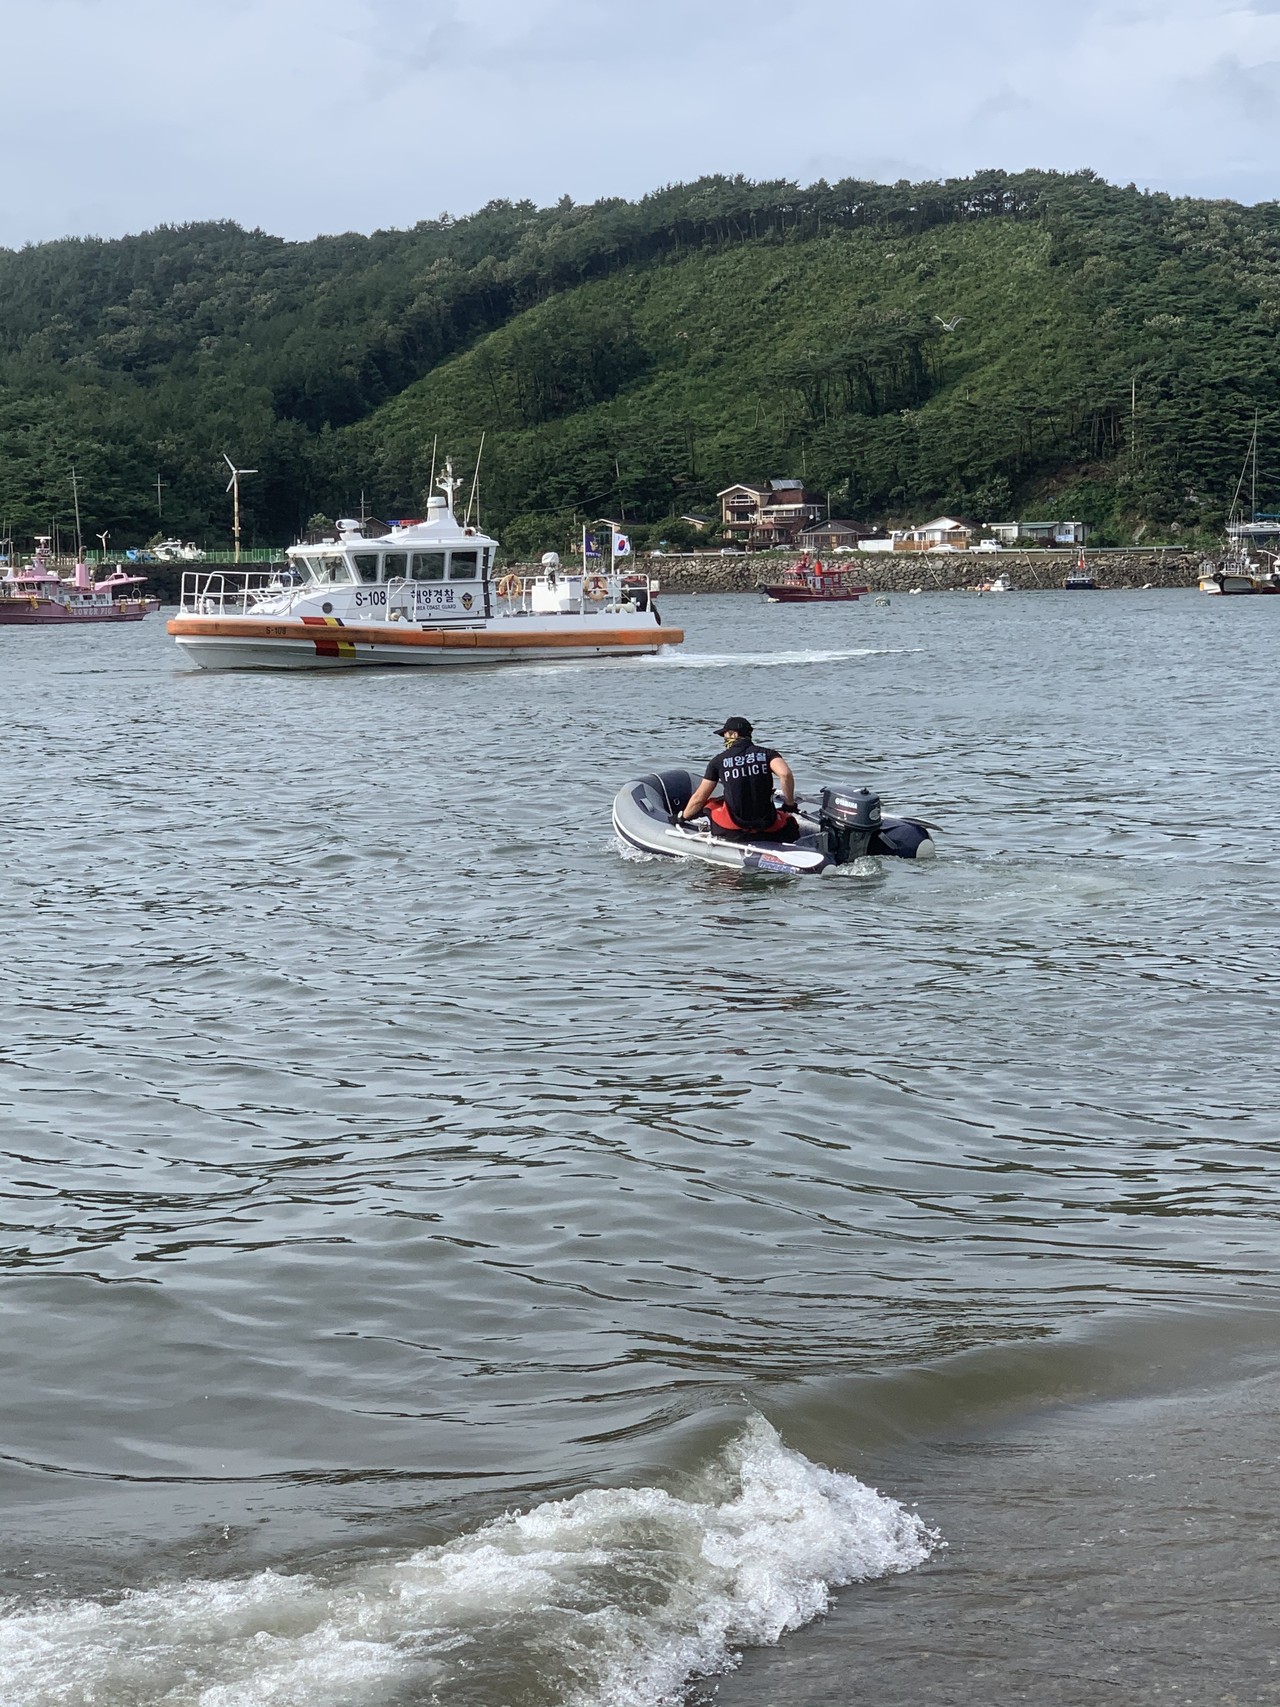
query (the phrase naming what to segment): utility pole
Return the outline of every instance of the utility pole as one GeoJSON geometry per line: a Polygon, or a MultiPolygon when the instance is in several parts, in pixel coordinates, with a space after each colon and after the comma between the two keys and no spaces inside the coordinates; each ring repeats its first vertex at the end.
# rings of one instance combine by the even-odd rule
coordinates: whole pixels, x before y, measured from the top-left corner
{"type": "Polygon", "coordinates": [[[158,518],[162,519],[163,514],[162,499],[162,491],[167,482],[163,482],[158,472],[156,478],[157,504],[158,518]]]}
{"type": "Polygon", "coordinates": [[[82,541],[80,509],[78,499],[78,485],[75,467],[71,464],[71,477],[75,518],[76,536],[76,551],[77,561],[82,555],[82,541]]]}

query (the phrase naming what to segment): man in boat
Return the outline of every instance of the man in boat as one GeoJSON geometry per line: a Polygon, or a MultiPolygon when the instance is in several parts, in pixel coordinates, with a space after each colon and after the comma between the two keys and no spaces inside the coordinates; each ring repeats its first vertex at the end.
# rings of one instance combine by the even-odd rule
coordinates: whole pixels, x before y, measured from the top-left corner
{"type": "Polygon", "coordinates": [[[679,819],[685,822],[700,815],[718,784],[724,796],[709,807],[712,834],[729,840],[792,842],[799,833],[794,817],[795,787],[792,769],[776,750],[754,743],[751,723],[743,717],[730,717],[716,732],[724,741],[724,750],[714,756],[679,819]],[[773,796],[775,776],[786,804],[786,810],[775,809],[773,796]]]}

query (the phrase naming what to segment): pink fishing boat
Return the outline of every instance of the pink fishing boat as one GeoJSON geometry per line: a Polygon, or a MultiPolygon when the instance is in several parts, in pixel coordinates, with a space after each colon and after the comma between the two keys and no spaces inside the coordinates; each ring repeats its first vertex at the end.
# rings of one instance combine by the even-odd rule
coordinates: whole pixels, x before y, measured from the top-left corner
{"type": "Polygon", "coordinates": [[[25,567],[11,566],[0,581],[0,626],[18,626],[137,621],[159,607],[159,600],[134,592],[122,593],[122,589],[140,587],[146,577],[125,574],[118,568],[101,581],[94,581],[86,561],[79,559],[70,578],[63,578],[49,565],[48,537],[40,537],[32,563],[25,567]]]}

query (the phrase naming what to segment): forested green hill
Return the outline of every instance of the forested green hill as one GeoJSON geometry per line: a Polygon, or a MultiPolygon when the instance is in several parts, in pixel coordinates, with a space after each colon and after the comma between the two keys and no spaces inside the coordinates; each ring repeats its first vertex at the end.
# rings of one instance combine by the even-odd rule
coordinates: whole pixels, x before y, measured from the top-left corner
{"type": "Polygon", "coordinates": [[[1105,185],[1090,174],[991,174],[919,186],[757,184],[720,178],[590,207],[496,203],[467,219],[427,221],[410,230],[292,244],[229,224],[166,228],[121,241],[70,240],[0,254],[0,532],[23,538],[71,515],[70,467],[76,465],[87,534],[110,527],[113,548],[169,531],[221,545],[230,531],[222,452],[261,471],[243,485],[247,540],[283,543],[315,512],[396,515],[421,509],[434,440],[469,474],[484,431],[483,520],[516,550],[563,544],[577,516],[624,515],[636,533],[669,534],[680,511],[713,509],[714,492],[734,480],[801,475],[843,515],[887,520],[941,510],[982,518],[1084,516],[1119,541],[1215,532],[1230,501],[1258,411],[1261,504],[1280,509],[1280,208],[1173,199],[1105,185]]]}

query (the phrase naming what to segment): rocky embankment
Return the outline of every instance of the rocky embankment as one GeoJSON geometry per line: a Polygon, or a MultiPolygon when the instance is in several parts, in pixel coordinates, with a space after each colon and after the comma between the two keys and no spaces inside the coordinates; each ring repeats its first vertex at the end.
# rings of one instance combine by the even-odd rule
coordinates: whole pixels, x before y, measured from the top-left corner
{"type": "MultiPolygon", "coordinates": [[[[1007,575],[1017,590],[1057,589],[1078,564],[1076,551],[1020,551],[1011,549],[996,553],[865,553],[842,555],[830,560],[832,565],[852,571],[857,580],[870,586],[874,592],[907,592],[918,587],[927,590],[972,590],[999,575],[1007,575]]],[[[787,552],[756,554],[673,556],[641,561],[670,593],[748,592],[775,578],[796,559],[787,552]]],[[[1149,550],[1109,550],[1088,553],[1088,569],[1102,589],[1194,587],[1203,555],[1185,550],[1149,550]]]]}
{"type": "MultiPolygon", "coordinates": [[[[928,591],[970,591],[999,575],[1008,575],[1017,590],[1060,589],[1064,577],[1078,566],[1076,551],[1007,551],[996,553],[846,553],[827,560],[833,566],[852,571],[856,580],[881,593],[906,592],[918,587],[928,591]]],[[[746,593],[775,578],[796,561],[797,553],[774,552],[642,557],[635,561],[671,593],[746,593]]],[[[1101,589],[1194,587],[1203,557],[1202,553],[1170,549],[1148,551],[1106,550],[1088,553],[1088,568],[1101,589]]],[[[140,569],[148,578],[147,591],[158,595],[165,604],[177,602],[183,571],[191,565],[147,564],[140,569]]],[[[510,566],[531,575],[541,572],[537,563],[510,566]]]]}

